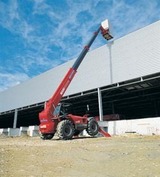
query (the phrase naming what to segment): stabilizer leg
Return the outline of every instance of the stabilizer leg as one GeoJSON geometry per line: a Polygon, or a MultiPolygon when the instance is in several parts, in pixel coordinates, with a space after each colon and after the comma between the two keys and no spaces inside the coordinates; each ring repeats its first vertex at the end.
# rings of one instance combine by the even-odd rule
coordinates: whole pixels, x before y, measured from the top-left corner
{"type": "Polygon", "coordinates": [[[100,133],[105,137],[110,137],[112,136],[101,128],[99,126],[99,133],[100,133]]]}

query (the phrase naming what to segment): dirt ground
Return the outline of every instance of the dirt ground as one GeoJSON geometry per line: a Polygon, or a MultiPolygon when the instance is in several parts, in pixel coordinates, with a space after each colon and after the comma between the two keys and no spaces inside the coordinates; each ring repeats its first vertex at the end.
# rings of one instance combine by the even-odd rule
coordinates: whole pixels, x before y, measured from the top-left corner
{"type": "Polygon", "coordinates": [[[99,137],[101,138],[80,138],[67,141],[59,140],[55,138],[51,140],[42,140],[38,137],[34,138],[28,137],[18,137],[14,138],[4,137],[0,137],[0,177],[77,177],[81,176],[86,177],[160,177],[160,136],[150,136],[126,135],[124,136],[116,136],[109,138],[99,137]]]}

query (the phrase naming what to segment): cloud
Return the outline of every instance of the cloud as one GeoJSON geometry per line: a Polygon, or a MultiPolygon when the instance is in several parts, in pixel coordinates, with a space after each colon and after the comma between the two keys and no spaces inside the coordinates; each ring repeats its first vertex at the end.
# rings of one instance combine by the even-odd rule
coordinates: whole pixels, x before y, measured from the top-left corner
{"type": "Polygon", "coordinates": [[[0,82],[1,88],[0,86],[0,91],[2,91],[9,88],[10,87],[20,84],[20,83],[25,81],[29,79],[29,78],[26,74],[22,73],[13,73],[15,74],[7,73],[0,73],[0,79],[1,77],[0,82]]]}
{"type": "Polygon", "coordinates": [[[113,8],[111,8],[110,15],[111,19],[109,20],[112,22],[113,28],[115,34],[115,38],[118,38],[123,36],[127,34],[143,27],[160,19],[159,10],[158,0],[148,1],[150,0],[132,1],[119,0],[117,4],[117,1],[115,0],[113,2],[113,8]],[[131,3],[128,2],[133,2],[131,3]]]}
{"type": "Polygon", "coordinates": [[[19,14],[19,8],[17,0],[10,0],[8,4],[6,3],[0,2],[0,17],[1,15],[0,21],[0,25],[7,29],[12,33],[14,33],[21,36],[22,37],[23,37],[26,41],[29,35],[34,29],[32,25],[28,24],[26,20],[19,14]]]}

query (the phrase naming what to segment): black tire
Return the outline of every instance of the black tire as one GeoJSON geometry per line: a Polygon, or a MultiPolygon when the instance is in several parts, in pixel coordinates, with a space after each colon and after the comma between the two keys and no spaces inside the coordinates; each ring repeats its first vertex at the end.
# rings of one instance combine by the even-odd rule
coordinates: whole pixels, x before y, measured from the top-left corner
{"type": "Polygon", "coordinates": [[[40,138],[41,136],[41,139],[45,140],[49,140],[53,138],[54,134],[41,134],[40,138]]]}
{"type": "Polygon", "coordinates": [[[60,122],[59,121],[57,128],[57,133],[60,139],[67,140],[72,139],[73,136],[75,131],[74,127],[71,121],[69,120],[64,120],[60,122]]]}
{"type": "Polygon", "coordinates": [[[91,136],[96,136],[97,135],[99,130],[99,126],[96,120],[92,119],[91,118],[88,122],[87,127],[87,133],[91,136]]]}

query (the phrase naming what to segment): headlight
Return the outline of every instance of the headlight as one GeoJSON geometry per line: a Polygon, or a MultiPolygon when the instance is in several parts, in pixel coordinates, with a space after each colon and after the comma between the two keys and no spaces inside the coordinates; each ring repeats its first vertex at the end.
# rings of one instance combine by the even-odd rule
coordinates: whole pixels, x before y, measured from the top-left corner
{"type": "Polygon", "coordinates": [[[42,128],[42,129],[47,127],[45,126],[47,125],[41,125],[40,128],[42,128]]]}

